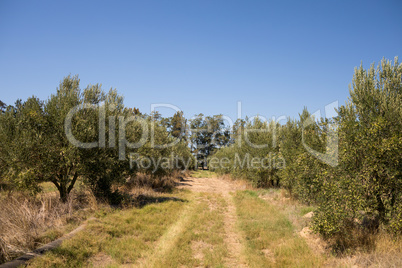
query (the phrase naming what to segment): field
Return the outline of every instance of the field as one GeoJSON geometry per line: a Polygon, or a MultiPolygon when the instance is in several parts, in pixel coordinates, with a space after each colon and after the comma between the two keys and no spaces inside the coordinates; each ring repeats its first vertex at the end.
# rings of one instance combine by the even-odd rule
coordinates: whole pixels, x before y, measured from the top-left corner
{"type": "Polygon", "coordinates": [[[92,1],[24,1],[2,0],[0,4],[0,171],[0,268],[29,267],[241,267],[402,267],[402,68],[401,1],[295,1],[92,1]]]}
{"type": "MultiPolygon", "coordinates": [[[[169,193],[158,193],[148,190],[139,195],[143,201],[140,205],[117,209],[99,207],[86,215],[88,219],[85,230],[64,241],[61,246],[28,262],[28,267],[254,267],[322,267],[326,266],[337,267],[398,267],[402,264],[401,245],[384,236],[377,240],[377,248],[369,253],[357,252],[353,255],[334,256],[324,241],[317,235],[312,233],[308,228],[313,207],[302,205],[288,196],[283,189],[255,189],[248,182],[221,177],[209,171],[197,171],[177,182],[177,186],[169,193]]],[[[73,229],[64,227],[64,232],[73,229]]]]}

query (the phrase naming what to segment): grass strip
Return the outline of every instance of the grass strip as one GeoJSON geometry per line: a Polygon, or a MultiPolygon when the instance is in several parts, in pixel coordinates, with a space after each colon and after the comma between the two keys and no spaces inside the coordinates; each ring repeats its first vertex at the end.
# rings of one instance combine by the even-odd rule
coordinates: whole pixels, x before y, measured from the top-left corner
{"type": "Polygon", "coordinates": [[[245,237],[246,242],[245,249],[245,253],[249,267],[319,267],[324,265],[324,259],[320,256],[312,253],[305,241],[295,232],[292,224],[279,208],[260,199],[255,191],[245,190],[247,191],[239,191],[235,194],[234,198],[237,210],[239,226],[245,237]]]}

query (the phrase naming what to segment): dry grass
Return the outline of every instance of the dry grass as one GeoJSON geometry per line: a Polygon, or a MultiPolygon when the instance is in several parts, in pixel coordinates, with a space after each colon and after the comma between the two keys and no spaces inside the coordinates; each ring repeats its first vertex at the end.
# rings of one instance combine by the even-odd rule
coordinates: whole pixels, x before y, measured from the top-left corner
{"type": "Polygon", "coordinates": [[[282,189],[274,189],[255,189],[261,199],[281,210],[284,215],[289,219],[294,227],[296,232],[300,232],[304,228],[308,226],[311,219],[302,216],[314,210],[315,208],[311,206],[307,206],[302,204],[297,200],[291,197],[286,190],[282,189]]]}
{"type": "Polygon", "coordinates": [[[89,213],[97,208],[97,204],[95,199],[89,191],[80,190],[72,192],[68,202],[62,203],[56,193],[46,193],[39,196],[35,197],[19,192],[10,192],[0,196],[0,234],[0,263],[10,260],[20,255],[58,238],[70,227],[65,225],[69,223],[71,228],[77,223],[81,222],[89,213]]]}
{"type": "Polygon", "coordinates": [[[402,240],[391,236],[389,234],[380,232],[375,238],[375,244],[374,248],[370,251],[366,251],[360,250],[353,252],[353,254],[345,254],[342,256],[332,257],[328,263],[328,266],[335,267],[387,267],[397,268],[402,267],[402,240]]]}
{"type": "MultiPolygon", "coordinates": [[[[91,192],[84,186],[80,184],[71,193],[68,202],[64,203],[60,202],[59,197],[53,184],[49,183],[41,183],[42,193],[35,197],[19,192],[5,191],[0,192],[0,206],[2,209],[0,212],[0,263],[10,260],[53,240],[63,235],[69,227],[67,223],[79,223],[92,212],[98,209],[98,202],[91,192]]],[[[164,192],[172,190],[181,177],[188,175],[188,173],[176,171],[168,176],[160,177],[154,177],[142,173],[132,178],[128,179],[126,184],[119,189],[124,193],[128,194],[130,205],[135,204],[140,206],[149,203],[161,201],[158,192],[164,192]]]]}
{"type": "Polygon", "coordinates": [[[247,190],[254,190],[255,188],[249,180],[240,179],[232,177],[230,174],[222,174],[224,175],[219,175],[219,178],[223,180],[229,181],[233,184],[234,184],[236,189],[247,190]]]}
{"type": "Polygon", "coordinates": [[[358,252],[355,256],[357,265],[363,267],[402,267],[402,239],[396,239],[388,234],[380,233],[377,237],[375,244],[375,249],[371,252],[366,253],[362,253],[358,252]]]}
{"type": "Polygon", "coordinates": [[[143,188],[148,189],[152,189],[155,191],[164,192],[172,190],[176,186],[176,182],[181,180],[179,179],[188,176],[188,172],[175,171],[167,176],[158,177],[143,173],[139,173],[127,179],[126,183],[124,185],[121,189],[124,192],[130,192],[134,189],[143,188]]]}
{"type": "Polygon", "coordinates": [[[61,246],[49,252],[42,256],[29,261],[28,267],[96,267],[100,266],[117,267],[127,266],[130,267],[138,265],[143,261],[144,256],[148,256],[158,245],[159,241],[180,216],[181,213],[190,203],[178,198],[186,198],[188,194],[186,191],[178,191],[173,193],[158,193],[159,197],[171,197],[165,201],[152,203],[142,207],[132,207],[129,209],[117,209],[104,213],[96,212],[97,219],[89,221],[84,232],[77,233],[74,237],[63,242],[61,246]]]}
{"type": "MultiPolygon", "coordinates": [[[[227,260],[233,258],[231,251],[232,243],[227,239],[228,201],[221,192],[239,189],[253,189],[250,185],[241,180],[233,180],[227,176],[218,186],[211,177],[214,173],[206,171],[191,172],[206,179],[192,179],[192,191],[178,189],[165,193],[151,187],[161,184],[156,179],[141,173],[121,189],[136,202],[128,209],[107,210],[102,206],[94,213],[98,218],[89,222],[86,231],[67,241],[63,242],[62,246],[30,262],[31,267],[44,267],[55,266],[59,267],[96,266],[118,267],[125,266],[162,267],[173,266],[236,267],[227,260]],[[205,183],[200,191],[194,191],[198,183],[205,183]],[[230,185],[223,186],[231,180],[230,185]]],[[[233,197],[237,215],[232,229],[241,236],[242,249],[240,254],[249,267],[402,267],[402,241],[381,233],[376,236],[375,248],[371,251],[358,251],[342,257],[331,255],[329,250],[322,244],[322,239],[307,230],[310,218],[302,216],[311,212],[315,208],[302,205],[288,195],[286,191],[279,189],[255,189],[236,192],[233,197]]],[[[55,239],[63,233],[61,229],[67,221],[71,221],[82,208],[96,208],[96,202],[91,205],[88,196],[82,191],[75,191],[72,199],[66,204],[61,204],[55,194],[47,193],[36,199],[27,196],[14,194],[9,198],[3,197],[0,201],[1,206],[8,209],[0,212],[0,245],[2,252],[18,253],[55,239]],[[14,246],[14,251],[10,250],[10,245],[14,246]],[[13,217],[5,216],[14,213],[13,217]],[[5,244],[3,237],[8,239],[5,244]]],[[[179,172],[166,179],[175,183],[190,175],[179,172]]]]}
{"type": "Polygon", "coordinates": [[[292,223],[298,233],[302,236],[313,251],[321,253],[327,256],[326,266],[333,267],[402,267],[402,239],[394,237],[384,232],[380,232],[376,234],[360,234],[360,236],[366,235],[365,240],[370,242],[371,247],[361,247],[363,238],[356,238],[354,242],[361,246],[355,246],[355,251],[351,251],[347,252],[342,255],[333,255],[331,250],[330,241],[324,241],[319,235],[312,232],[308,227],[312,217],[303,217],[303,215],[310,214],[315,208],[310,206],[306,206],[294,199],[283,189],[271,189],[263,190],[259,189],[257,191],[262,199],[281,210],[288,218],[292,223]]]}
{"type": "Polygon", "coordinates": [[[296,233],[295,227],[284,210],[273,203],[269,203],[259,198],[259,192],[247,190],[245,191],[238,191],[235,196],[235,200],[239,222],[239,226],[245,235],[246,241],[245,249],[247,258],[248,266],[253,267],[324,267],[325,257],[318,253],[311,250],[305,240],[296,233]]]}

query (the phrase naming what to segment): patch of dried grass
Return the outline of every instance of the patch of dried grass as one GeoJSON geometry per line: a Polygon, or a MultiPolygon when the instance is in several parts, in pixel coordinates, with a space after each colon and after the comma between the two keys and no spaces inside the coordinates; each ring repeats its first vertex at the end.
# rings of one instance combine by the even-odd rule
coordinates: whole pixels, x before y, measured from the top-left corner
{"type": "Polygon", "coordinates": [[[402,239],[393,237],[390,234],[381,232],[375,235],[376,240],[375,243],[375,248],[369,251],[359,250],[351,254],[345,254],[342,256],[338,256],[331,258],[327,264],[327,266],[332,267],[392,267],[396,268],[402,267],[402,239]]]}
{"type": "Polygon", "coordinates": [[[52,193],[48,193],[35,197],[19,192],[10,192],[6,195],[0,196],[0,233],[0,263],[10,260],[26,252],[34,249],[44,243],[51,242],[47,240],[56,239],[63,234],[59,229],[69,222],[76,220],[82,220],[83,214],[74,213],[79,210],[93,210],[97,209],[97,203],[95,198],[90,192],[85,190],[77,191],[74,190],[66,203],[62,203],[57,194],[52,193]]]}
{"type": "Polygon", "coordinates": [[[367,252],[357,252],[355,255],[355,265],[362,267],[402,267],[402,239],[394,237],[387,233],[380,232],[376,235],[375,240],[375,247],[373,251],[367,252]]]}
{"type": "Polygon", "coordinates": [[[328,241],[326,241],[317,234],[314,233],[308,228],[313,212],[309,212],[302,216],[299,213],[301,204],[296,199],[292,198],[286,190],[281,189],[279,190],[269,190],[259,197],[270,203],[281,208],[295,227],[295,229],[305,240],[311,249],[315,252],[329,256],[331,256],[326,265],[330,267],[402,267],[402,239],[394,237],[387,233],[381,231],[375,234],[371,234],[363,231],[360,235],[356,235],[357,238],[352,242],[358,245],[365,244],[361,241],[366,239],[366,243],[373,245],[369,247],[356,247],[355,251],[336,256],[330,253],[331,248],[328,241]]]}
{"type": "Polygon", "coordinates": [[[222,174],[224,175],[219,175],[219,179],[220,178],[224,180],[230,181],[236,186],[233,188],[240,190],[254,190],[255,188],[250,181],[244,179],[240,179],[232,177],[230,174],[222,174]]]}
{"type": "Polygon", "coordinates": [[[164,176],[160,177],[156,176],[152,176],[148,174],[142,173],[137,173],[136,175],[131,177],[126,180],[126,182],[121,189],[124,193],[125,192],[131,193],[132,189],[141,188],[147,188],[162,192],[170,190],[174,188],[176,184],[176,181],[179,177],[178,173],[174,173],[169,176],[164,176]]]}

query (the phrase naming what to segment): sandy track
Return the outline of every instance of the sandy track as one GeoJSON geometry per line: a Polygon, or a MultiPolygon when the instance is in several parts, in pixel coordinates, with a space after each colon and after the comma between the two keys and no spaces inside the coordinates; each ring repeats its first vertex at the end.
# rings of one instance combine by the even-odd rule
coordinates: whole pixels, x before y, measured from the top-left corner
{"type": "Polygon", "coordinates": [[[229,267],[247,267],[244,261],[242,251],[243,253],[242,237],[236,227],[237,220],[236,209],[231,193],[242,188],[234,182],[227,180],[216,178],[187,178],[179,184],[178,188],[187,189],[196,192],[203,192],[220,194],[226,202],[227,206],[224,217],[225,231],[225,242],[229,252],[229,256],[226,260],[226,265],[229,267]]]}

